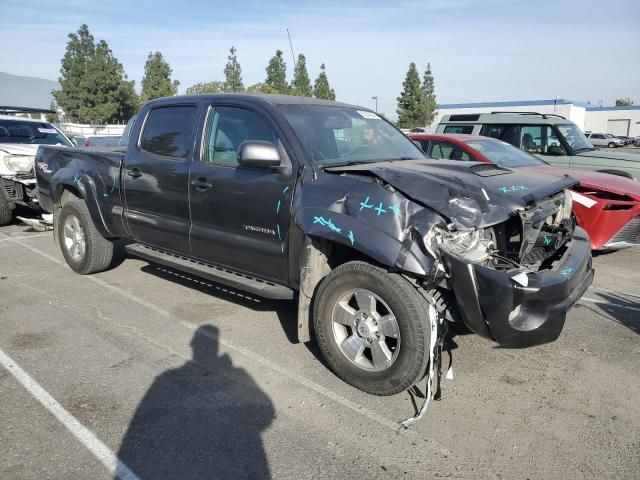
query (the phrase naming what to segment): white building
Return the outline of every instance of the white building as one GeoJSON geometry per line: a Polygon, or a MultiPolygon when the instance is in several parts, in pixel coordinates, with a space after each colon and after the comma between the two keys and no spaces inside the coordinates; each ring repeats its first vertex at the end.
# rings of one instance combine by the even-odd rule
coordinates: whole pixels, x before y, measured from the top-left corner
{"type": "Polygon", "coordinates": [[[436,127],[444,115],[453,114],[476,113],[486,113],[495,111],[534,112],[560,115],[572,121],[584,131],[590,131],[635,137],[640,135],[640,106],[615,107],[611,106],[599,106],[563,99],[514,101],[504,102],[488,102],[453,104],[444,104],[438,105],[438,111],[431,128],[436,127]]]}

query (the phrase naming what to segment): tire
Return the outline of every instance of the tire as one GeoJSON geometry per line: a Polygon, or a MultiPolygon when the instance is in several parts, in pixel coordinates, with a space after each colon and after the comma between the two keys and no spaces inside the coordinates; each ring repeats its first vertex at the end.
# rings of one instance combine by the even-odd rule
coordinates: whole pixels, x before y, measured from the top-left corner
{"type": "Polygon", "coordinates": [[[609,148],[615,148],[617,146],[616,143],[612,142],[611,141],[608,145],[609,148]]]}
{"type": "MultiPolygon", "coordinates": [[[[4,196],[0,191],[0,226],[8,225],[12,221],[13,217],[13,210],[8,200],[4,196]]],[[[2,188],[2,184],[0,182],[0,188],[2,188]]]]}
{"type": "Polygon", "coordinates": [[[61,250],[67,263],[73,271],[84,275],[102,271],[110,266],[113,255],[113,243],[103,237],[96,229],[85,202],[81,200],[73,200],[63,205],[57,220],[57,234],[61,250]],[[83,240],[85,246],[80,247],[83,240]]]}
{"type": "Polygon", "coordinates": [[[397,394],[411,387],[425,375],[429,358],[428,351],[430,339],[429,311],[435,312],[417,289],[401,276],[364,262],[352,261],[337,267],[321,282],[314,300],[313,316],[314,328],[317,340],[324,357],[335,374],[350,385],[373,395],[385,396],[397,394]],[[375,308],[371,307],[371,298],[375,298],[375,308]],[[395,318],[395,327],[390,320],[391,317],[395,318]],[[378,353],[374,358],[374,350],[378,353]],[[345,351],[352,352],[349,356],[345,351]]]}

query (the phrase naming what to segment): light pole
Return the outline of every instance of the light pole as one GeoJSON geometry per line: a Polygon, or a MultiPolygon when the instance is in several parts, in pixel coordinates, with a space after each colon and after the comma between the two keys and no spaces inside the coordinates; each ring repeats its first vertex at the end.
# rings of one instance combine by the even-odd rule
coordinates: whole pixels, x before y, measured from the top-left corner
{"type": "Polygon", "coordinates": [[[375,111],[377,114],[378,108],[378,98],[377,96],[373,96],[372,99],[373,100],[375,101],[375,111]]]}

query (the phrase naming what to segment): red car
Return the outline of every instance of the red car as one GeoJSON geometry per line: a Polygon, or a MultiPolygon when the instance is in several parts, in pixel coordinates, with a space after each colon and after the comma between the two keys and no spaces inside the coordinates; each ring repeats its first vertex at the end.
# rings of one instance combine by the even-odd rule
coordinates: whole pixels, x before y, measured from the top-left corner
{"type": "Polygon", "coordinates": [[[613,250],[640,245],[640,183],[634,180],[614,175],[583,170],[567,170],[549,165],[540,159],[497,139],[481,136],[458,134],[408,134],[409,138],[419,143],[424,151],[430,158],[469,161],[490,162],[506,168],[519,168],[533,170],[556,176],[560,178],[567,174],[579,181],[580,185],[573,189],[573,208],[578,224],[589,233],[592,249],[613,250]]]}

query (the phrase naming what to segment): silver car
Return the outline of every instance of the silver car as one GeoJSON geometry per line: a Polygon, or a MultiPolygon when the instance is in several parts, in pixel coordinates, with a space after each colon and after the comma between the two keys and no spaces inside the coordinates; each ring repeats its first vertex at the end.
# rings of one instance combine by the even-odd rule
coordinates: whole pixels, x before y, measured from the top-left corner
{"type": "Polygon", "coordinates": [[[611,148],[624,146],[624,141],[616,137],[611,134],[599,133],[590,133],[585,134],[593,146],[605,146],[611,148]]]}

